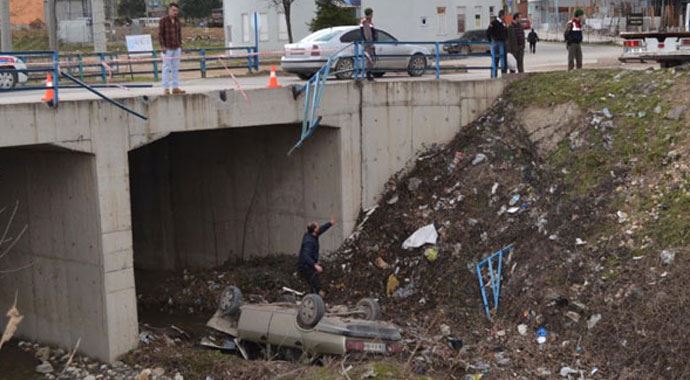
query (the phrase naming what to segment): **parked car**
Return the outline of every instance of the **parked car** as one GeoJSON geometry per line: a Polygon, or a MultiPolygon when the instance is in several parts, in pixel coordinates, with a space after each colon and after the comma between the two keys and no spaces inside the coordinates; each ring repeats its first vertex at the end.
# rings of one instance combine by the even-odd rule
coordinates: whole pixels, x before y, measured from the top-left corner
{"type": "MultiPolygon", "coordinates": [[[[332,68],[339,79],[348,79],[353,77],[354,61],[354,47],[347,45],[362,39],[359,26],[343,26],[319,30],[296,43],[285,45],[285,54],[281,60],[283,71],[295,74],[302,79],[308,79],[324,66],[329,58],[336,55],[332,68]]],[[[390,44],[375,44],[377,57],[375,64],[376,76],[383,76],[387,70],[406,70],[410,76],[420,76],[425,73],[427,66],[427,57],[431,53],[424,47],[411,44],[398,43],[390,44]]],[[[397,42],[398,40],[386,31],[378,29],[378,42],[397,42]]]]}
{"type": "Polygon", "coordinates": [[[0,90],[6,90],[14,88],[18,84],[22,84],[27,82],[28,76],[26,72],[27,66],[21,59],[13,56],[0,56],[0,69],[18,70],[16,71],[8,71],[0,72],[0,90]]]}
{"type": "Polygon", "coordinates": [[[356,307],[351,310],[326,312],[324,303],[319,295],[311,294],[304,296],[299,304],[294,302],[256,304],[242,304],[242,292],[237,288],[232,286],[225,289],[220,298],[218,310],[206,325],[210,327],[235,337],[241,350],[244,342],[262,346],[268,346],[319,355],[324,354],[341,355],[359,353],[386,354],[401,352],[401,332],[396,326],[380,320],[380,309],[377,300],[367,298],[360,300],[356,307]]]}
{"type": "Polygon", "coordinates": [[[473,53],[490,53],[491,45],[486,35],[486,30],[472,30],[466,32],[458,39],[449,40],[444,43],[443,48],[448,54],[463,54],[465,55],[473,53]]]}

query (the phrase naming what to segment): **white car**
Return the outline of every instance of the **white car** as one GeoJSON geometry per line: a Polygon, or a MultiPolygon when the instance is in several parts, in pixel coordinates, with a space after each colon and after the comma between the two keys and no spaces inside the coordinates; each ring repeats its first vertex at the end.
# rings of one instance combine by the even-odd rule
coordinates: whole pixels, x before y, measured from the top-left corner
{"type": "MultiPolygon", "coordinates": [[[[281,60],[283,71],[295,74],[302,79],[308,79],[326,64],[328,59],[336,53],[339,59],[334,59],[332,69],[338,79],[348,79],[353,77],[354,59],[354,46],[346,47],[351,43],[362,40],[360,26],[344,26],[319,30],[296,43],[285,45],[285,54],[281,60]]],[[[375,76],[380,77],[384,75],[386,70],[405,71],[411,76],[422,76],[427,69],[427,58],[430,54],[429,50],[421,46],[401,43],[395,43],[397,39],[385,31],[377,29],[379,42],[394,42],[392,43],[376,44],[375,76]]]]}
{"type": "Polygon", "coordinates": [[[26,72],[27,66],[21,59],[13,56],[4,56],[0,55],[0,69],[6,69],[19,70],[14,72],[0,72],[0,90],[6,90],[14,88],[19,83],[26,83],[28,79],[26,72]]]}

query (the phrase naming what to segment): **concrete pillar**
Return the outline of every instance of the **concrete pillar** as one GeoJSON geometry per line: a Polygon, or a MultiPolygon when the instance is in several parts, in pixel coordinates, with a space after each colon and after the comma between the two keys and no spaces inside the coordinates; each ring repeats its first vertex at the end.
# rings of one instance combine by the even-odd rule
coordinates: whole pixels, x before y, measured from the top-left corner
{"type": "Polygon", "coordinates": [[[54,51],[58,50],[57,27],[56,8],[56,0],[44,0],[44,10],[46,26],[48,32],[49,42],[49,49],[54,51]]]}
{"type": "Polygon", "coordinates": [[[0,51],[12,51],[12,38],[10,18],[10,9],[9,0],[0,0],[0,51]]]}
{"type": "Polygon", "coordinates": [[[107,39],[105,23],[106,22],[105,13],[105,7],[104,0],[91,0],[92,4],[92,22],[93,30],[94,52],[107,52],[107,39]]]}

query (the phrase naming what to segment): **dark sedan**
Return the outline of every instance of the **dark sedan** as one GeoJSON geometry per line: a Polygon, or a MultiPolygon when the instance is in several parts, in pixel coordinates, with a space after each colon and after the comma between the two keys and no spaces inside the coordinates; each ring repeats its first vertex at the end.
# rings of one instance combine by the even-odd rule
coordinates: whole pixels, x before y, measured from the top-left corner
{"type": "Polygon", "coordinates": [[[449,54],[460,54],[467,55],[480,53],[478,54],[490,53],[491,45],[486,36],[486,30],[472,30],[464,33],[461,38],[447,41],[443,44],[443,50],[449,54]]]}

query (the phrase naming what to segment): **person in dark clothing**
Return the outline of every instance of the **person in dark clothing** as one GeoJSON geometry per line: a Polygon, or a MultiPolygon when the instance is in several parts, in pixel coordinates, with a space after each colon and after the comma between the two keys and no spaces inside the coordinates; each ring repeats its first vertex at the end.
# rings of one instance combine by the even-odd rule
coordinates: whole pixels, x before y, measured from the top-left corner
{"type": "Polygon", "coordinates": [[[582,53],[581,44],[583,40],[582,23],[584,12],[582,9],[577,9],[574,14],[574,18],[568,22],[564,35],[568,52],[568,71],[575,69],[573,68],[581,69],[583,57],[582,53]]]}
{"type": "Polygon", "coordinates": [[[331,221],[321,225],[313,221],[307,225],[307,231],[304,235],[301,245],[298,262],[298,271],[302,277],[307,283],[309,287],[309,293],[319,294],[323,297],[323,293],[320,287],[319,273],[323,272],[323,268],[319,262],[319,236],[336,224],[335,218],[331,218],[331,221]]]}
{"type": "Polygon", "coordinates": [[[533,27],[531,31],[528,35],[527,39],[530,45],[530,50],[532,54],[536,54],[536,45],[539,40],[539,37],[534,28],[533,27]]]}
{"type": "Polygon", "coordinates": [[[373,11],[370,7],[364,10],[365,17],[361,20],[360,27],[362,41],[368,42],[364,46],[364,50],[366,57],[366,72],[367,80],[372,81],[374,80],[373,73],[374,65],[376,57],[376,50],[374,44],[370,42],[378,41],[378,33],[372,21],[373,15],[373,11]]]}
{"type": "Polygon", "coordinates": [[[504,75],[507,71],[506,48],[507,30],[505,24],[505,10],[500,10],[497,18],[493,20],[487,30],[487,38],[491,43],[491,47],[493,55],[495,58],[495,64],[498,69],[500,63],[501,70],[504,75]]]}
{"type": "Polygon", "coordinates": [[[508,27],[507,51],[516,59],[518,72],[523,74],[524,70],[524,55],[526,43],[524,29],[520,22],[520,13],[515,13],[513,16],[513,21],[508,27]]]}

